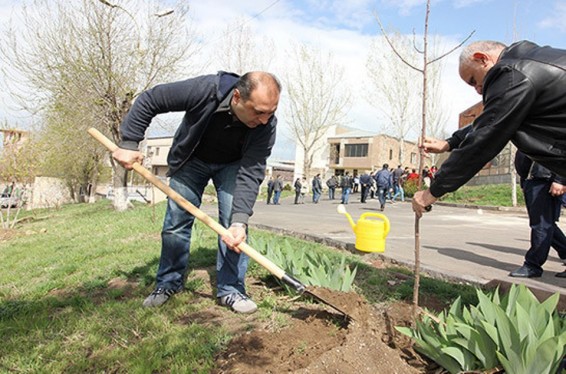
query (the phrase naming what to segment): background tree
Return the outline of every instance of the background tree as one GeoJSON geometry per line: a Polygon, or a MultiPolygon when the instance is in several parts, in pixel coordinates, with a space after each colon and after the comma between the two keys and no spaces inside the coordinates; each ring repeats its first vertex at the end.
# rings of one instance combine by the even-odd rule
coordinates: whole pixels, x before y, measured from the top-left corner
{"type": "Polygon", "coordinates": [[[324,54],[318,49],[304,44],[296,44],[288,53],[291,66],[284,78],[284,86],[287,93],[287,104],[286,117],[293,140],[298,143],[303,153],[303,176],[309,179],[315,154],[323,147],[327,146],[323,139],[330,128],[343,122],[351,101],[351,94],[348,88],[344,86],[344,68],[334,64],[332,53],[324,54]]]}
{"type": "MultiPolygon", "coordinates": [[[[181,72],[183,77],[189,75],[191,67],[189,58],[193,52],[194,38],[185,26],[188,7],[181,2],[175,5],[174,12],[163,12],[153,0],[125,0],[116,5],[104,0],[79,0],[70,2],[63,0],[34,0],[30,6],[25,6],[19,20],[10,26],[0,47],[0,55],[9,70],[4,70],[6,83],[17,82],[9,86],[13,97],[18,98],[22,107],[44,115],[49,110],[49,120],[44,125],[56,127],[44,134],[74,142],[75,148],[81,148],[87,136],[83,128],[92,126],[99,129],[117,143],[122,139],[118,128],[133,99],[144,90],[157,83],[173,79],[181,72]],[[61,123],[67,124],[64,135],[57,132],[64,128],[61,123]],[[76,123],[78,118],[85,122],[76,123]],[[72,111],[85,111],[78,114],[72,111]]],[[[114,202],[116,208],[122,210],[127,208],[127,172],[111,160],[113,168],[114,202]]],[[[74,157],[72,153],[53,151],[52,159],[74,157]]],[[[45,143],[57,144],[56,138],[45,143]]]]}
{"type": "Polygon", "coordinates": [[[45,125],[39,132],[38,150],[41,154],[42,163],[41,170],[41,175],[47,175],[64,180],[69,189],[72,198],[79,202],[94,202],[94,193],[102,172],[105,158],[107,152],[92,142],[89,137],[82,136],[97,119],[93,117],[94,112],[89,108],[83,108],[90,100],[78,103],[76,108],[70,108],[64,104],[67,100],[63,97],[56,97],[44,113],[45,125]]]}
{"type": "Polygon", "coordinates": [[[216,50],[216,58],[224,70],[236,73],[242,75],[249,71],[259,70],[268,71],[274,57],[275,45],[271,39],[267,38],[258,39],[254,35],[250,26],[245,18],[239,17],[238,19],[226,26],[221,38],[221,42],[216,50]]]}
{"type": "MultiPolygon", "coordinates": [[[[406,162],[405,158],[404,143],[407,138],[413,136],[418,136],[416,124],[420,122],[421,110],[421,98],[422,90],[419,78],[419,71],[413,67],[417,66],[421,55],[415,45],[412,37],[395,32],[388,35],[389,41],[403,57],[407,63],[403,62],[397,55],[383,52],[386,47],[387,41],[382,38],[373,38],[366,63],[366,68],[371,84],[367,98],[369,103],[376,106],[387,120],[384,131],[399,140],[400,152],[398,163],[402,164],[406,162]]],[[[429,67],[427,83],[429,99],[426,104],[430,135],[441,138],[445,137],[445,129],[448,116],[443,109],[443,104],[441,84],[442,64],[441,61],[429,67]]],[[[430,155],[434,164],[436,155],[430,155]]],[[[436,40],[434,45],[439,45],[436,40]]]]}
{"type": "MultiPolygon", "coordinates": [[[[366,65],[367,72],[370,79],[370,85],[367,99],[370,104],[375,106],[386,118],[385,126],[382,128],[384,132],[398,139],[400,148],[398,164],[405,163],[404,143],[411,131],[415,131],[415,125],[418,121],[419,95],[418,75],[416,71],[400,61],[394,54],[382,52],[387,48],[384,38],[374,38],[371,43],[366,65]]],[[[417,52],[413,47],[411,39],[395,31],[389,36],[394,44],[402,51],[404,55],[411,63],[415,63],[418,57],[417,52]]]]}

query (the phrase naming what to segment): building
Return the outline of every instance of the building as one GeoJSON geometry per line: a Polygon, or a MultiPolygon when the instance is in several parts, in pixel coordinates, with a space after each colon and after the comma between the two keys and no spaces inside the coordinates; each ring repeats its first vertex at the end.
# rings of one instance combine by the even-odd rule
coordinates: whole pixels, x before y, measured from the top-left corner
{"type": "Polygon", "coordinates": [[[167,157],[173,141],[173,136],[163,136],[159,137],[147,138],[142,144],[141,150],[144,155],[144,166],[150,170],[153,174],[162,179],[166,179],[166,175],[168,170],[167,157]]]}
{"type": "MultiPolygon", "coordinates": [[[[325,136],[320,139],[321,145],[313,147],[317,150],[313,153],[311,170],[309,177],[320,173],[324,179],[334,175],[342,175],[346,172],[355,175],[381,169],[383,164],[387,163],[391,167],[395,168],[399,165],[406,167],[418,169],[419,148],[415,142],[404,141],[401,148],[399,139],[390,136],[344,126],[335,126],[328,129],[325,136]]],[[[297,144],[295,163],[295,178],[303,176],[304,153],[301,147],[297,144]]],[[[428,157],[425,165],[431,166],[428,157]]]]}
{"type": "Polygon", "coordinates": [[[401,141],[397,138],[382,134],[373,133],[361,130],[342,128],[335,135],[328,138],[329,149],[328,162],[329,174],[342,175],[347,171],[352,175],[356,175],[365,172],[370,172],[381,169],[384,164],[389,164],[390,167],[395,168],[399,165],[406,167],[418,169],[419,155],[419,149],[417,143],[409,141],[401,141]]]}

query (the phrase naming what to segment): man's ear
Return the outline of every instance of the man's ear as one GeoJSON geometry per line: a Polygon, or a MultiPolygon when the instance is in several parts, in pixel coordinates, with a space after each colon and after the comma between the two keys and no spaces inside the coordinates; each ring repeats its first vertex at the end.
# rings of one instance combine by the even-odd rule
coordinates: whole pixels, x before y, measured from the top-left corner
{"type": "Polygon", "coordinates": [[[489,56],[486,54],[482,52],[474,52],[472,56],[474,60],[484,63],[489,60],[489,56]]]}
{"type": "Polygon", "coordinates": [[[241,95],[238,89],[234,89],[233,100],[234,104],[238,104],[241,99],[241,95]]]}

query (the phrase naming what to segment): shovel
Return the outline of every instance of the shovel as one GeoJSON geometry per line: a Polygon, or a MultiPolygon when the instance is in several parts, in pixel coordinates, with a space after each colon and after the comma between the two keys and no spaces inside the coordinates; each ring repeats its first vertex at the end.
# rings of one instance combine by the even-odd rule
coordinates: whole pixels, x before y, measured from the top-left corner
{"type": "MultiPolygon", "coordinates": [[[[222,236],[227,235],[231,235],[228,230],[201,210],[195,206],[159,179],[136,161],[133,165],[133,169],[139,174],[167,195],[171,199],[218,234],[222,236]]],[[[305,294],[322,303],[331,307],[343,315],[348,320],[352,318],[347,313],[307,289],[305,285],[279,267],[246,243],[244,241],[236,247],[257,262],[277,278],[294,289],[301,295],[305,294]]],[[[103,145],[112,153],[119,147],[100,132],[94,128],[89,128],[88,133],[103,145]]]]}

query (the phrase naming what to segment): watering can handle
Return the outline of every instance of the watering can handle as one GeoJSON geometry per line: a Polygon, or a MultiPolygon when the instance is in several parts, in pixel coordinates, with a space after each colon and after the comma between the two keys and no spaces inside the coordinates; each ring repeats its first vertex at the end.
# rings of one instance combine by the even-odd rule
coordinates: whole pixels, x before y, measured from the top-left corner
{"type": "Polygon", "coordinates": [[[389,233],[390,229],[390,223],[388,219],[385,215],[378,213],[370,212],[366,212],[368,213],[363,213],[360,217],[360,219],[364,219],[366,217],[375,217],[380,218],[383,220],[385,225],[384,230],[384,237],[389,233]]]}

